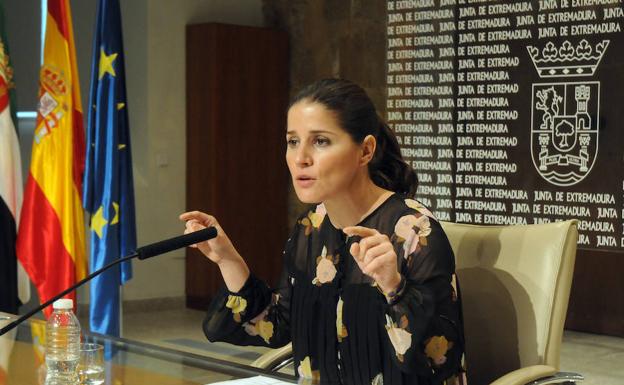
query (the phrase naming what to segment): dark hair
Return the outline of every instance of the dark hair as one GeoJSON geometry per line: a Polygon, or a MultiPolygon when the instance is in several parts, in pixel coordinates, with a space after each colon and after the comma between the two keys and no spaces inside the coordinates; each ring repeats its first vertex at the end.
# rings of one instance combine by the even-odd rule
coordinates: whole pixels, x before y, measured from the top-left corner
{"type": "Polygon", "coordinates": [[[389,127],[378,114],[371,100],[363,89],[354,83],[343,79],[323,79],[304,87],[292,100],[290,106],[304,100],[320,103],[328,109],[336,113],[340,125],[352,138],[357,143],[362,143],[366,135],[372,135],[376,138],[377,144],[375,152],[371,161],[368,166],[370,177],[375,184],[383,188],[412,197],[415,195],[418,183],[416,173],[402,158],[399,145],[395,136],[389,127]]]}

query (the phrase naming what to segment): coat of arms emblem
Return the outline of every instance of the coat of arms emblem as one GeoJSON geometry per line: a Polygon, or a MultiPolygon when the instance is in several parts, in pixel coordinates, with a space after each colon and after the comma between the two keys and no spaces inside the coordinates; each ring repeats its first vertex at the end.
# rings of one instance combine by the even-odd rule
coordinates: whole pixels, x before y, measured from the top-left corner
{"type": "Polygon", "coordinates": [[[68,108],[63,99],[67,93],[68,87],[64,72],[48,65],[44,65],[41,70],[40,83],[40,97],[38,105],[38,111],[41,122],[35,130],[34,139],[38,145],[45,136],[49,134],[58,126],[60,121],[67,113],[68,108]]]}
{"type": "MultiPolygon", "coordinates": [[[[570,186],[578,183],[590,173],[598,154],[598,139],[600,119],[600,81],[589,80],[583,81],[575,81],[534,83],[532,88],[531,135],[531,156],[536,169],[543,178],[552,184],[560,186],[570,186]]],[[[573,78],[593,76],[609,44],[609,40],[605,40],[593,46],[583,39],[577,46],[573,46],[568,40],[559,47],[550,42],[541,50],[532,46],[526,47],[540,78],[573,78]]]]}

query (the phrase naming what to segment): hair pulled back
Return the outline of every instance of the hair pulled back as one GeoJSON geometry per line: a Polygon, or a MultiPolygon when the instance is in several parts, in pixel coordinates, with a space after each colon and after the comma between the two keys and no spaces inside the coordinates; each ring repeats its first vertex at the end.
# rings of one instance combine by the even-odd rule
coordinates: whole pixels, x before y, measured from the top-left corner
{"type": "Polygon", "coordinates": [[[377,144],[375,152],[368,166],[370,177],[377,186],[411,197],[415,195],[418,182],[416,173],[402,158],[399,145],[395,136],[388,126],[378,114],[371,100],[361,87],[350,81],[341,79],[322,79],[303,88],[292,100],[291,106],[303,100],[319,103],[336,114],[339,124],[351,137],[357,143],[362,143],[367,134],[375,137],[377,144]]]}

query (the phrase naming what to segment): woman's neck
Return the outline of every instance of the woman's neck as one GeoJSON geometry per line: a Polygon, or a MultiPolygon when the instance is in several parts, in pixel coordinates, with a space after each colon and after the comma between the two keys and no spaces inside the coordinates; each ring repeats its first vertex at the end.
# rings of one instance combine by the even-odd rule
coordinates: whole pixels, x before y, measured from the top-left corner
{"type": "Polygon", "coordinates": [[[339,196],[330,199],[323,202],[329,218],[334,227],[340,229],[350,226],[356,225],[383,203],[393,193],[374,184],[370,178],[363,178],[363,180],[354,183],[350,189],[339,196]]]}

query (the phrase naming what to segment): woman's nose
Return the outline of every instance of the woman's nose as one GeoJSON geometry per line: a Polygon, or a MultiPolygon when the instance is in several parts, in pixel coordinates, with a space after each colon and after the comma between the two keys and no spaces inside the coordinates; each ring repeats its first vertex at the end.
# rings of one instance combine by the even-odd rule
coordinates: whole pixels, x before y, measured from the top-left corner
{"type": "Polygon", "coordinates": [[[312,159],[309,153],[308,147],[304,145],[300,145],[297,149],[296,151],[295,161],[297,165],[301,167],[310,166],[312,163],[312,159]]]}

